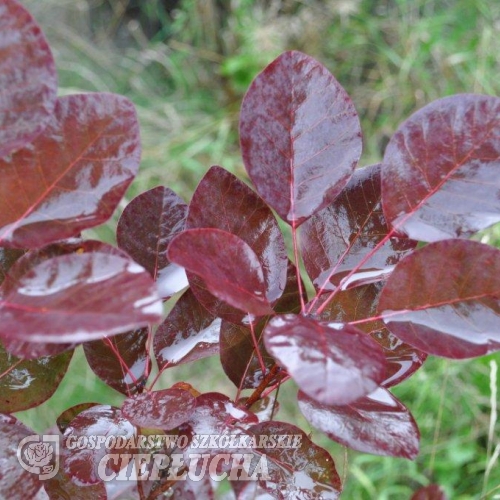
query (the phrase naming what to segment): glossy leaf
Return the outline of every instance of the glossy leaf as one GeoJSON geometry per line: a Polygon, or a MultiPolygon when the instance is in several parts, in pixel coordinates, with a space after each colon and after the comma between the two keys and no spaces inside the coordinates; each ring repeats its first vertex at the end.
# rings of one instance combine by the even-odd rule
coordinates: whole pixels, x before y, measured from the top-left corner
{"type": "Polygon", "coordinates": [[[13,416],[0,413],[0,491],[4,499],[15,499],[34,498],[42,484],[37,475],[24,470],[20,464],[17,455],[17,449],[21,440],[36,433],[22,423],[13,416]]]}
{"type": "Polygon", "coordinates": [[[344,289],[352,285],[366,284],[386,278],[401,259],[415,248],[417,242],[406,238],[393,237],[374,252],[375,249],[387,234],[389,229],[382,211],[381,196],[380,164],[356,170],[348,185],[332,204],[309,219],[300,227],[299,236],[300,248],[306,270],[317,290],[333,290],[339,286],[344,289]],[[356,267],[357,271],[344,283],[343,279],[356,267]],[[359,268],[362,259],[373,252],[372,256],[359,268]]]}
{"type": "Polygon", "coordinates": [[[402,340],[429,354],[458,359],[480,356],[500,349],[500,250],[478,242],[454,239],[429,244],[403,260],[396,268],[382,291],[378,307],[389,330],[402,340]]]}
{"type": "Polygon", "coordinates": [[[139,328],[110,338],[84,343],[83,348],[88,364],[94,373],[109,386],[126,395],[131,395],[141,390],[147,379],[148,372],[149,356],[147,348],[148,328],[139,328]]]}
{"type": "Polygon", "coordinates": [[[100,252],[64,255],[44,261],[26,272],[23,266],[14,265],[2,286],[3,298],[0,308],[0,335],[30,342],[51,342],[56,343],[83,342],[122,332],[160,320],[162,307],[151,277],[142,267],[128,259],[100,252]]]}
{"type": "Polygon", "coordinates": [[[284,315],[271,319],[264,331],[264,339],[266,348],[288,372],[306,394],[318,401],[327,404],[347,404],[375,390],[385,377],[385,361],[384,356],[378,344],[362,332],[349,325],[327,326],[313,319],[302,316],[284,315]]]}
{"type": "MultiPolygon", "coordinates": [[[[81,486],[97,484],[101,482],[98,472],[98,467],[101,459],[108,453],[113,453],[113,447],[107,448],[105,444],[85,447],[74,446],[80,437],[100,436],[106,438],[112,436],[122,436],[125,441],[135,436],[136,429],[128,420],[124,418],[119,409],[105,405],[96,405],[78,414],[71,422],[64,433],[62,441],[62,451],[64,472],[77,484],[81,486]]],[[[115,452],[120,453],[124,451],[122,447],[117,447],[115,452]]],[[[133,449],[128,451],[133,454],[133,449]]]]}
{"type": "Polygon", "coordinates": [[[332,458],[327,451],[313,443],[304,432],[294,425],[282,422],[271,421],[259,423],[248,430],[257,437],[259,441],[265,442],[261,436],[267,436],[270,443],[271,436],[287,436],[291,444],[297,444],[287,447],[278,446],[259,449],[266,457],[269,479],[259,479],[259,484],[275,498],[290,499],[294,498],[329,499],[337,499],[341,492],[341,483],[332,458]]]}
{"type": "MultiPolygon", "coordinates": [[[[205,228],[215,228],[234,234],[246,242],[255,253],[262,267],[266,289],[266,296],[269,302],[275,302],[282,294],[286,283],[287,267],[287,253],[282,233],[274,216],[269,208],[248,186],[221,167],[213,166],[204,176],[192,197],[186,222],[186,229],[205,228]]],[[[215,315],[233,322],[239,322],[242,316],[241,312],[226,304],[221,304],[210,295],[200,278],[190,273],[189,278],[191,287],[197,298],[215,315]]]]}
{"type": "Polygon", "coordinates": [[[212,294],[236,308],[253,315],[260,316],[272,313],[271,307],[266,297],[266,289],[262,267],[254,251],[242,240],[233,234],[217,229],[190,229],[176,236],[172,241],[168,250],[169,259],[201,277],[212,294]]]}
{"type": "Polygon", "coordinates": [[[119,247],[126,251],[138,263],[148,270],[157,282],[160,295],[164,298],[170,297],[188,284],[184,273],[176,265],[169,262],[166,253],[168,245],[173,237],[184,229],[185,219],[187,212],[187,204],[169,188],[158,186],[139,195],[130,202],[121,215],[117,228],[117,240],[119,247]]]}
{"type": "Polygon", "coordinates": [[[176,388],[172,388],[163,390],[151,392],[147,392],[127,398],[122,405],[122,413],[129,421],[138,426],[144,428],[152,428],[166,430],[172,430],[188,420],[196,404],[196,398],[192,395],[188,391],[176,388]]]}
{"type": "Polygon", "coordinates": [[[419,433],[417,425],[407,408],[384,388],[378,388],[376,391],[348,405],[336,406],[318,403],[301,391],[298,395],[299,408],[311,425],[325,433],[329,438],[355,450],[378,455],[391,456],[413,459],[417,456],[419,449],[419,433]]]}
{"type": "Polygon", "coordinates": [[[219,337],[221,320],[210,314],[197,300],[189,288],[176,303],[168,316],[156,331],[153,343],[154,352],[159,368],[163,369],[165,365],[174,366],[211,356],[219,352],[219,337]]]}
{"type": "Polygon", "coordinates": [[[61,433],[61,434],[65,434],[64,433],[71,422],[75,417],[83,411],[97,405],[99,403],[83,403],[76,405],[69,408],[59,415],[56,421],[57,426],[61,433]]]}
{"type": "Polygon", "coordinates": [[[51,397],[59,385],[66,372],[74,351],[66,352],[54,357],[45,357],[34,360],[21,360],[7,353],[0,343],[0,412],[11,413],[28,409],[39,405],[51,397]]]}
{"type": "Polygon", "coordinates": [[[266,68],[253,82],[243,100],[240,117],[240,141],[245,167],[260,196],[288,223],[298,225],[316,212],[330,204],[346,185],[361,155],[362,144],[360,124],[357,113],[349,96],[327,69],[316,60],[300,52],[292,51],[281,55],[266,68]]]}
{"type": "Polygon", "coordinates": [[[436,484],[432,484],[421,488],[415,492],[412,496],[410,500],[449,500],[446,494],[440,486],[436,484]]]}
{"type": "Polygon", "coordinates": [[[78,235],[83,230],[105,222],[111,215],[137,172],[140,159],[139,129],[135,110],[131,102],[121,96],[110,94],[83,94],[59,98],[55,110],[43,134],[37,137],[32,144],[16,152],[9,158],[0,159],[0,245],[19,248],[34,248],[62,239],[78,235]]]}
{"type": "Polygon", "coordinates": [[[0,89],[2,89],[0,96],[0,158],[12,153],[18,149],[25,146],[42,132],[53,112],[56,100],[57,88],[57,75],[54,60],[46,39],[39,26],[28,11],[17,0],[4,0],[0,5],[0,32],[2,36],[0,44],[0,89]]]}
{"type": "MultiPolygon", "coordinates": [[[[354,326],[367,333],[381,346],[386,359],[386,374],[381,386],[390,387],[396,385],[408,378],[421,367],[428,355],[399,339],[387,329],[381,319],[359,323],[354,326]]],[[[380,294],[384,283],[378,283],[361,286],[343,291],[338,293],[322,312],[320,316],[320,320],[336,323],[348,323],[366,319],[377,316],[377,307],[380,294]]],[[[326,294],[315,303],[316,311],[328,299],[326,294]]]]}
{"type": "Polygon", "coordinates": [[[382,176],[383,209],[387,220],[399,231],[414,239],[428,242],[457,237],[465,237],[500,221],[500,180],[497,172],[500,167],[500,99],[492,96],[468,94],[463,94],[443,98],[429,104],[414,114],[400,126],[389,142],[383,159],[382,176]]]}

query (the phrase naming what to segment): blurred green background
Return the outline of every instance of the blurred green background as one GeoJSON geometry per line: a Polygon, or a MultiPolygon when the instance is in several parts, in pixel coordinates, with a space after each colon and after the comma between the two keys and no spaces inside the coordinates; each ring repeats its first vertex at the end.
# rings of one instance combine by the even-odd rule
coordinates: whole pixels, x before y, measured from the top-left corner
{"type": "MultiPolygon", "coordinates": [[[[136,105],[141,122],[143,156],[141,172],[112,221],[89,234],[112,242],[118,214],[132,197],[160,183],[172,188],[188,201],[198,181],[212,164],[218,164],[246,179],[239,153],[237,128],[239,108],[243,94],[255,75],[284,50],[298,49],[320,59],[350,94],[361,117],[364,134],[363,166],[380,160],[388,140],[399,124],[414,111],[437,98],[456,93],[469,92],[500,95],[499,64],[500,0],[43,0],[23,0],[43,27],[55,54],[59,74],[61,95],[83,91],[106,91],[126,94],[136,105]]],[[[294,402],[296,389],[290,383],[281,390],[279,419],[300,423],[317,443],[331,451],[345,484],[344,499],[409,499],[413,490],[432,481],[443,485],[451,499],[500,498],[499,434],[490,385],[491,363],[500,357],[491,356],[476,360],[455,362],[431,358],[416,375],[392,391],[409,407],[418,423],[422,434],[421,453],[415,461],[377,457],[344,450],[305,423],[294,402]]],[[[41,432],[66,406],[89,400],[118,404],[123,399],[89,373],[80,352],[71,364],[71,372],[53,398],[39,408],[21,414],[23,420],[41,432]]],[[[164,386],[185,378],[201,390],[216,390],[234,394],[216,359],[168,371],[162,381],[164,386]]],[[[500,229],[495,227],[477,236],[482,242],[500,246],[500,229]]]]}

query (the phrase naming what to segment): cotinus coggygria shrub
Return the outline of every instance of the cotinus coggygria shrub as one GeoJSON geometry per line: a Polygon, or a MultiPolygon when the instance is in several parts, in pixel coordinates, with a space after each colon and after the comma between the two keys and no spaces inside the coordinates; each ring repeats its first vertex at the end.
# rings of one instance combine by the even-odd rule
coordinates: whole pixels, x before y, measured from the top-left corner
{"type": "MultiPolygon", "coordinates": [[[[80,237],[83,230],[102,224],[112,215],[138,170],[140,159],[139,127],[133,104],[122,96],[102,92],[58,97],[55,65],[47,42],[35,21],[17,0],[4,0],[0,5],[0,359],[0,491],[5,499],[32,498],[43,490],[49,498],[214,498],[214,478],[228,478],[235,498],[332,499],[341,496],[342,484],[332,457],[297,426],[278,420],[277,389],[291,379],[298,385],[297,406],[311,425],[345,447],[368,453],[413,459],[419,452],[419,431],[411,413],[389,390],[419,370],[428,355],[459,359],[478,357],[500,349],[500,250],[468,238],[500,220],[500,98],[465,93],[440,99],[419,110],[397,128],[380,164],[358,167],[363,141],[358,116],[350,97],[324,66],[304,53],[284,52],[255,78],[242,102],[239,127],[242,156],[252,187],[217,165],[207,169],[188,205],[168,187],[158,186],[134,198],[122,212],[117,229],[117,246],[80,237]],[[11,414],[36,406],[50,398],[64,376],[75,349],[81,345],[91,370],[124,397],[121,407],[89,403],[66,409],[56,422],[61,435],[52,448],[44,440],[19,452],[18,443],[35,433],[11,414]],[[236,389],[230,394],[202,393],[183,381],[159,391],[158,380],[165,369],[219,355],[221,367],[236,389]],[[192,455],[202,447],[211,464],[210,475],[192,476],[192,455]],[[182,293],[165,318],[162,303],[182,293]],[[151,436],[183,437],[173,447],[151,436]],[[290,244],[284,237],[276,217],[290,226],[290,244]],[[300,263],[313,286],[304,286],[300,263]],[[228,439],[241,444],[236,450],[227,445],[228,439]],[[98,447],[94,438],[106,435],[98,447]],[[248,462],[234,462],[238,454],[248,462]],[[19,377],[29,381],[19,387],[19,377]]],[[[426,492],[442,498],[433,485],[426,492]]]]}

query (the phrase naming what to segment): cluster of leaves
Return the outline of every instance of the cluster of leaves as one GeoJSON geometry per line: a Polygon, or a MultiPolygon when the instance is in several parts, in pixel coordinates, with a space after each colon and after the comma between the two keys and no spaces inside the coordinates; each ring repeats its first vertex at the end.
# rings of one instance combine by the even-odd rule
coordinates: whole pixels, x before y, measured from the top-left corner
{"type": "MultiPolygon", "coordinates": [[[[236,498],[337,498],[343,488],[331,456],[296,426],[274,419],[279,406],[273,393],[290,378],[299,386],[298,406],[308,421],[334,441],[363,452],[413,459],[419,452],[419,430],[409,410],[388,391],[420,368],[429,354],[457,359],[480,356],[500,349],[500,251],[467,238],[499,220],[500,99],[482,95],[455,95],[429,104],[402,123],[389,142],[382,163],[357,169],[363,143],[358,117],[350,97],[324,66],[303,53],[286,51],[253,81],[244,99],[239,122],[243,161],[256,192],[218,165],[208,169],[188,205],[167,187],[159,186],[139,195],[123,211],[117,229],[118,247],[81,237],[81,232],[109,219],[137,172],[140,160],[139,128],[133,105],[123,97],[111,94],[84,94],[58,98],[55,66],[48,44],[32,16],[15,0],[5,0],[0,7],[1,57],[0,62],[0,361],[0,452],[5,466],[0,472],[0,491],[9,498],[33,497],[42,486],[37,476],[20,469],[16,457],[17,442],[33,432],[10,414],[41,404],[51,396],[64,376],[75,348],[81,344],[91,370],[125,397],[121,408],[90,403],[67,409],[56,422],[62,435],[89,436],[99,429],[109,435],[131,437],[156,432],[187,435],[232,433],[253,436],[282,434],[302,436],[302,446],[296,450],[249,449],[268,459],[270,478],[250,483],[232,482],[236,498]],[[222,368],[237,389],[234,397],[215,392],[202,394],[182,381],[168,389],[154,390],[159,377],[167,368],[219,354],[222,368]],[[291,227],[293,262],[289,259],[285,241],[273,211],[291,227]],[[315,291],[308,297],[299,271],[301,258],[315,291]],[[162,304],[185,288],[165,319],[162,304]],[[159,374],[149,380],[155,363],[159,374]]],[[[116,485],[103,483],[95,471],[104,450],[62,448],[60,473],[42,485],[51,499],[73,493],[80,498],[106,498],[116,485]]],[[[213,498],[211,481],[176,481],[161,476],[154,481],[139,481],[129,488],[141,499],[157,498],[165,492],[180,498],[213,498]]],[[[419,494],[442,498],[438,488],[432,486],[419,494]]]]}

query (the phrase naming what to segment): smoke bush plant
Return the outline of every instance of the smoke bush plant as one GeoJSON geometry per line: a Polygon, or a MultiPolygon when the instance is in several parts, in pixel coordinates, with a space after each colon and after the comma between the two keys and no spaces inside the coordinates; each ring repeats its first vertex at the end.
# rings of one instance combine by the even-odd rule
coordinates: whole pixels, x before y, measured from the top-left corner
{"type": "MultiPolygon", "coordinates": [[[[307,420],[334,441],[363,452],[413,459],[418,454],[419,430],[408,409],[388,391],[418,370],[429,354],[456,359],[477,357],[500,349],[500,251],[467,238],[500,220],[500,99],[490,96],[466,94],[439,99],[413,114],[390,139],[382,163],[356,169],[363,145],[358,117],[350,97],[330,73],[317,61],[300,52],[285,52],[252,82],[241,107],[240,130],[242,157],[255,191],[218,165],[208,169],[188,205],[167,187],[158,186],[136,197],[123,211],[117,229],[118,247],[81,237],[81,231],[108,220],[137,172],[140,159],[139,129],[133,105],[123,96],[101,93],[57,97],[56,72],[50,49],[36,22],[16,0],[5,0],[0,6],[0,124],[0,373],[1,491],[7,498],[29,498],[43,487],[49,497],[111,498],[114,490],[95,473],[103,450],[60,448],[61,468],[55,478],[43,482],[20,467],[14,453],[19,440],[34,433],[10,414],[37,406],[51,396],[64,376],[75,348],[81,344],[92,371],[125,397],[121,408],[90,403],[67,409],[56,422],[63,436],[89,436],[98,429],[110,436],[133,436],[160,433],[186,435],[231,433],[249,436],[300,435],[303,441],[299,449],[253,448],[246,450],[268,460],[269,478],[257,481],[231,482],[236,498],[337,498],[343,488],[331,456],[296,426],[277,420],[276,390],[290,378],[299,386],[298,405],[307,420]],[[168,368],[219,354],[222,368],[237,389],[230,396],[215,392],[201,394],[184,381],[164,390],[154,390],[160,374],[168,368]],[[288,259],[286,244],[273,212],[291,226],[293,262],[288,259]],[[308,297],[298,268],[301,258],[315,291],[308,297]],[[165,319],[162,303],[186,288],[165,319]],[[155,362],[159,376],[149,377],[155,362]]],[[[210,479],[175,481],[166,475],[128,485],[127,495],[149,500],[167,493],[175,498],[214,498],[210,479]]],[[[173,453],[168,449],[146,450],[141,453],[173,453]]],[[[221,470],[229,473],[229,464],[220,462],[221,470]]],[[[441,498],[433,486],[426,492],[441,498]]]]}

